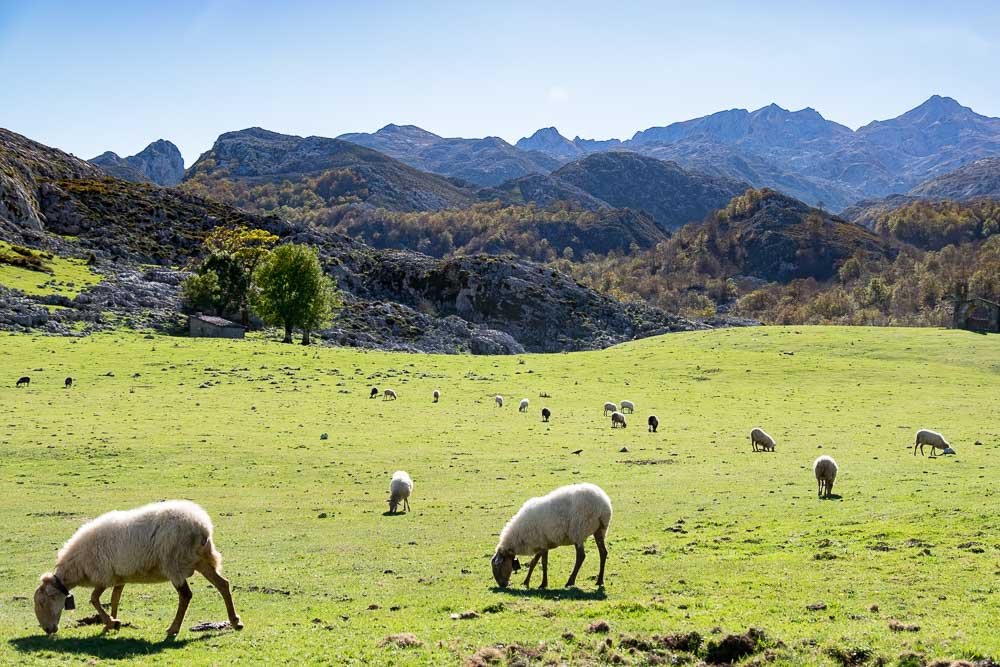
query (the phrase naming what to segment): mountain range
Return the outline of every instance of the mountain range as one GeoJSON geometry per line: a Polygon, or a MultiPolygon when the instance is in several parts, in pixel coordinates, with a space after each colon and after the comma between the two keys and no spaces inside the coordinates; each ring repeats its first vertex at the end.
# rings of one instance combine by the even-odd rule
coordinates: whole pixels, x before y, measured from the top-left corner
{"type": "Polygon", "coordinates": [[[152,183],[163,186],[173,186],[181,182],[185,174],[183,158],[179,150],[172,142],[161,139],[150,144],[138,154],[122,158],[112,151],[108,151],[88,161],[114,177],[133,182],[152,183]]]}

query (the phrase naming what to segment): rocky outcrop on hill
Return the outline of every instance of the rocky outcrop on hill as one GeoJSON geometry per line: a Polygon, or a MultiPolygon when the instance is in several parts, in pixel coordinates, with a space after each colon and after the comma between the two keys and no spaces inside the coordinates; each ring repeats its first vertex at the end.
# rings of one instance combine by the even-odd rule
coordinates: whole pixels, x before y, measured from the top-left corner
{"type": "Polygon", "coordinates": [[[179,150],[172,142],[161,139],[150,144],[138,154],[123,158],[110,150],[88,161],[101,168],[104,172],[113,177],[134,182],[145,182],[165,186],[172,186],[180,183],[184,175],[184,165],[183,158],[179,150]]]}

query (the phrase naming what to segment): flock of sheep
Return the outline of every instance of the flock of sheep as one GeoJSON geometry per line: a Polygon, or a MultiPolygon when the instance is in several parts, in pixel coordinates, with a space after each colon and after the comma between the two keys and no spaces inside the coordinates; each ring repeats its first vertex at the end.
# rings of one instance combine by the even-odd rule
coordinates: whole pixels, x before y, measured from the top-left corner
{"type": "MultiPolygon", "coordinates": [[[[58,552],[55,569],[43,575],[34,596],[35,613],[41,628],[50,635],[58,631],[62,610],[76,608],[72,590],[78,586],[93,589],[89,600],[108,630],[120,628],[117,612],[124,585],[133,583],[171,582],[178,593],[178,609],[166,634],[178,634],[193,593],[186,580],[198,571],[213,584],[223,598],[231,627],[238,630],[244,628],[234,606],[228,581],[221,575],[221,556],[214,546],[212,521],[201,507],[189,501],[173,500],[148,505],[131,510],[109,512],[83,525],[58,552]],[[101,603],[100,596],[108,589],[112,590],[110,615],[101,603]]],[[[573,586],[585,558],[584,543],[593,535],[601,559],[596,584],[603,587],[607,552],[605,537],[613,514],[609,496],[595,484],[583,483],[559,487],[545,496],[528,499],[503,528],[491,563],[494,579],[499,587],[508,587],[512,573],[522,568],[517,556],[531,556],[524,585],[528,586],[537,563],[542,562],[542,588],[548,587],[548,552],[555,547],[574,545],[577,559],[566,586],[573,586]]],[[[409,511],[413,482],[407,471],[395,471],[389,485],[389,512],[409,511]]],[[[823,455],[815,460],[813,467],[820,497],[830,497],[839,469],[833,457],[823,455]]],[[[934,458],[936,452],[955,453],[946,439],[937,431],[919,430],[914,440],[914,454],[928,445],[934,458]]],[[[611,415],[612,428],[626,428],[625,414],[633,414],[636,406],[630,401],[621,401],[621,412],[614,403],[605,403],[604,412],[611,415]]],[[[753,451],[776,451],[776,441],[761,428],[753,428],[749,435],[753,451]]],[[[649,432],[655,432],[659,422],[655,415],[648,416],[649,432]]],[[[382,400],[397,400],[396,392],[386,388],[382,400]]],[[[519,402],[519,412],[527,412],[530,401],[526,398],[519,402]]],[[[548,422],[552,411],[543,406],[542,419],[548,422]]],[[[434,389],[433,402],[440,402],[441,391],[434,389]]],[[[374,386],[368,397],[376,398],[381,392],[374,386]]],[[[503,407],[503,396],[494,397],[497,407],[503,407]]]]}

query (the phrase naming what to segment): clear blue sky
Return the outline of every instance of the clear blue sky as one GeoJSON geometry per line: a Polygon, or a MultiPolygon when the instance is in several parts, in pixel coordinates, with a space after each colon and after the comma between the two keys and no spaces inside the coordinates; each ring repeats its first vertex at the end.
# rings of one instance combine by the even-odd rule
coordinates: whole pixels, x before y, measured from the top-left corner
{"type": "Polygon", "coordinates": [[[500,136],[512,142],[540,127],[555,125],[568,136],[627,138],[637,130],[735,107],[753,109],[774,102],[792,110],[811,105],[826,117],[852,127],[897,115],[936,93],[953,97],[985,115],[1000,116],[1000,2],[713,2],[629,1],[609,2],[382,2],[375,0],[340,2],[133,1],[129,2],[0,0],[0,125],[88,159],[105,150],[131,155],[156,138],[168,138],[180,146],[188,165],[222,132],[254,126],[303,135],[335,136],[348,131],[373,131],[387,123],[413,123],[445,136],[500,136]]]}

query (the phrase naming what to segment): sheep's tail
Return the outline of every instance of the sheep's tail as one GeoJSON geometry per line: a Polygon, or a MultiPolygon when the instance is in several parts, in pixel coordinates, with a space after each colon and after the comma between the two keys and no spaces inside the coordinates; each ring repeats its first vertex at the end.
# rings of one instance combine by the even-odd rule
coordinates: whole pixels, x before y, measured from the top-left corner
{"type": "Polygon", "coordinates": [[[217,572],[221,572],[222,564],[222,554],[216,549],[211,537],[208,537],[204,545],[204,560],[217,572]]]}

